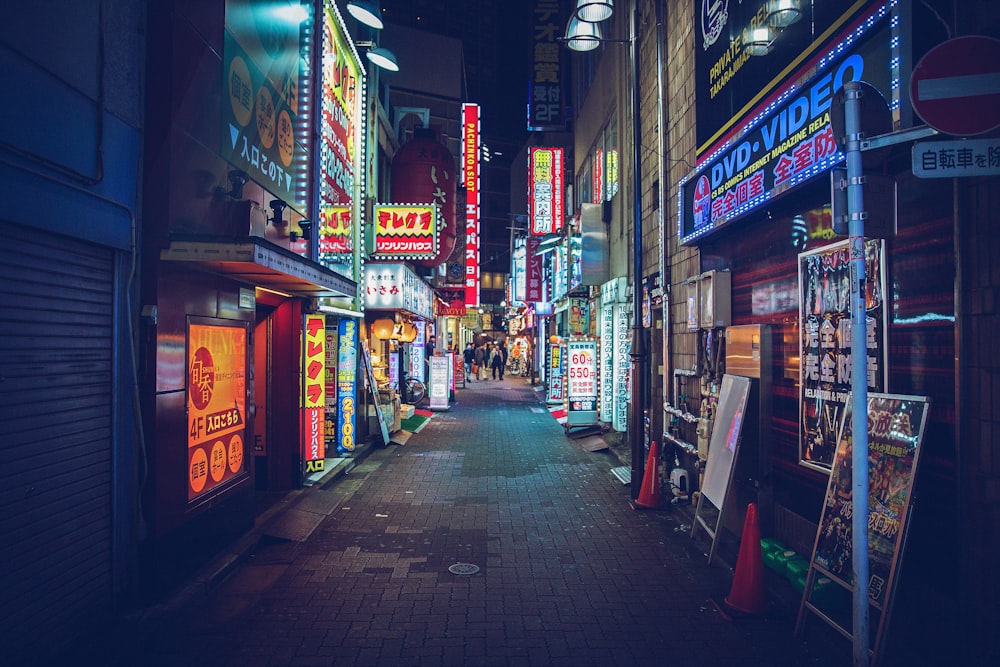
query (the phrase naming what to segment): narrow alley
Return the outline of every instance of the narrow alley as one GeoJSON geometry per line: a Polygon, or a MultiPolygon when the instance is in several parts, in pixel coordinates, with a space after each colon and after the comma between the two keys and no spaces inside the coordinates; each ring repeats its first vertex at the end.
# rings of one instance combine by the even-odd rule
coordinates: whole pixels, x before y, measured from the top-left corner
{"type": "Polygon", "coordinates": [[[450,411],[438,412],[402,446],[377,447],[348,474],[302,491],[274,525],[301,529],[297,540],[261,533],[252,552],[222,584],[168,612],[154,610],[73,653],[76,664],[171,666],[203,664],[240,666],[375,665],[505,666],[510,665],[701,665],[849,665],[851,644],[820,622],[808,623],[801,639],[792,636],[796,609],[778,600],[763,618],[730,619],[719,609],[732,581],[732,569],[718,563],[708,567],[705,542],[692,539],[684,511],[635,511],[628,505],[629,489],[609,472],[620,463],[609,451],[588,452],[567,436],[524,378],[510,377],[468,384],[450,411]],[[296,522],[296,516],[320,515],[320,520],[296,522]]]}

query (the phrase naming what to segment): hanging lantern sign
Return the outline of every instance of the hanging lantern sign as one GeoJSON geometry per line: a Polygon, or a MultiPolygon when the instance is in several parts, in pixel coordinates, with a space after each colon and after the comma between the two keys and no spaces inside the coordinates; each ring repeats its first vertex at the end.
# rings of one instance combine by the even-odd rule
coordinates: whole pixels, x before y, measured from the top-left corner
{"type": "Polygon", "coordinates": [[[434,258],[438,252],[438,236],[437,232],[441,225],[437,206],[433,204],[405,204],[387,205],[379,204],[374,207],[375,258],[390,260],[426,260],[434,258]]]}

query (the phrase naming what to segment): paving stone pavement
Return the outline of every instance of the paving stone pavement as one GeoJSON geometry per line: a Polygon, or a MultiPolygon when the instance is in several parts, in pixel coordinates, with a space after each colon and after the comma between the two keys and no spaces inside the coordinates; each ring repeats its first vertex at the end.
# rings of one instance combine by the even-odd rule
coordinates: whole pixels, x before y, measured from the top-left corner
{"type": "Polygon", "coordinates": [[[458,402],[402,445],[376,449],[344,478],[302,492],[313,505],[332,508],[303,541],[264,536],[234,573],[203,597],[169,615],[147,618],[80,650],[78,664],[173,666],[177,665],[292,666],[530,666],[697,665],[747,667],[755,665],[850,665],[851,644],[814,618],[800,638],[792,636],[796,609],[775,604],[767,615],[751,619],[729,619],[717,606],[730,590],[733,571],[722,565],[707,566],[707,544],[692,540],[680,511],[635,511],[628,505],[629,489],[608,472],[620,463],[608,452],[586,452],[539,406],[539,395],[523,378],[509,377],[503,381],[476,382],[458,391],[458,402]]]}

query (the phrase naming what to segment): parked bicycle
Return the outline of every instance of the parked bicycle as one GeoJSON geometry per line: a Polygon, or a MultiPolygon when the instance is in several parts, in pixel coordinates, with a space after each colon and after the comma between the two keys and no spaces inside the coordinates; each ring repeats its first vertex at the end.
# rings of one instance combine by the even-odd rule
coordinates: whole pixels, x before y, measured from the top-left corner
{"type": "Polygon", "coordinates": [[[427,389],[425,384],[418,379],[411,376],[404,376],[403,385],[402,398],[404,403],[416,406],[420,404],[427,396],[427,389]]]}

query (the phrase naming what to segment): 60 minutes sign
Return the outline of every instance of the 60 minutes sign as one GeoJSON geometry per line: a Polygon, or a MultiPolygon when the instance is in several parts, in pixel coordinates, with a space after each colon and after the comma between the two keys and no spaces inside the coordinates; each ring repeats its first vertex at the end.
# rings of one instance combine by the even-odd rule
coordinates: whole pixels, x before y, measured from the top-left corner
{"type": "Polygon", "coordinates": [[[567,385],[569,401],[571,405],[576,401],[583,401],[592,403],[591,407],[585,409],[596,409],[596,401],[598,393],[597,350],[597,341],[592,339],[572,340],[568,342],[567,347],[568,365],[567,370],[567,385]]]}

